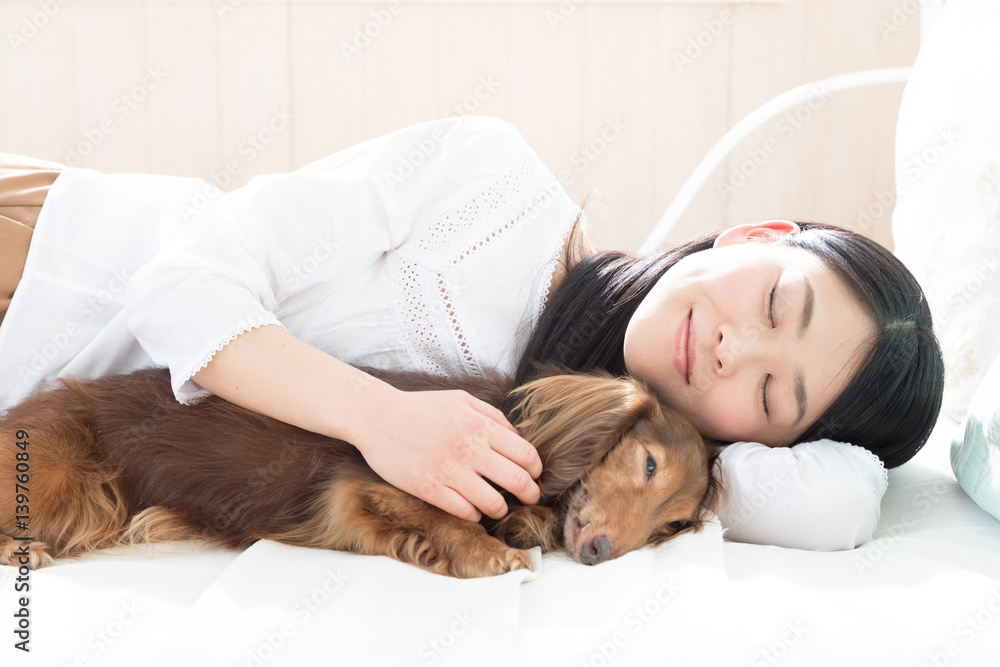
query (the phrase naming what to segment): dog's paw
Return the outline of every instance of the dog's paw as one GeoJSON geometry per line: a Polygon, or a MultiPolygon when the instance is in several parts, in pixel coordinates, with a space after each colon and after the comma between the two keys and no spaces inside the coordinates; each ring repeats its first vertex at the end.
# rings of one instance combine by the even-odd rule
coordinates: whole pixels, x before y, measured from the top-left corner
{"type": "Polygon", "coordinates": [[[527,550],[517,549],[511,548],[506,558],[504,559],[503,572],[507,572],[522,569],[534,571],[536,568],[535,562],[531,552],[527,550]]]}
{"type": "Polygon", "coordinates": [[[469,578],[494,576],[521,569],[525,569],[534,571],[536,567],[532,552],[505,546],[501,542],[497,548],[492,548],[476,557],[464,557],[458,562],[452,563],[449,574],[456,577],[469,578]]]}
{"type": "Polygon", "coordinates": [[[54,561],[47,551],[47,545],[40,542],[29,542],[26,547],[24,542],[5,535],[0,535],[0,565],[8,565],[18,567],[25,564],[30,570],[53,565],[54,561]]]}

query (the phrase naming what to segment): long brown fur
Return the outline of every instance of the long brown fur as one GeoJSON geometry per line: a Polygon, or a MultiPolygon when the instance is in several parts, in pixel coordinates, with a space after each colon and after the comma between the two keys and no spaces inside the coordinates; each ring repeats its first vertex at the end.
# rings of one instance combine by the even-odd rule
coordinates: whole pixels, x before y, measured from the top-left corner
{"type": "Polygon", "coordinates": [[[516,388],[508,376],[448,378],[422,373],[362,369],[404,390],[462,389],[503,411],[525,439],[537,447],[543,466],[540,503],[526,506],[501,489],[510,510],[500,521],[484,516],[480,524],[460,519],[384,482],[352,445],[272,419],[213,396],[186,407],[174,399],[167,369],[150,369],[92,380],[61,379],[61,388],[36,395],[7,411],[0,427],[0,496],[0,564],[16,561],[29,541],[31,568],[116,545],[196,539],[238,549],[264,538],[295,545],[390,556],[442,574],[461,577],[486,576],[532,565],[526,549],[538,545],[545,551],[565,550],[577,561],[593,564],[701,527],[720,502],[720,486],[714,469],[719,451],[708,447],[686,420],[661,405],[641,383],[600,372],[574,374],[546,366],[539,379],[516,388]],[[27,474],[24,496],[19,497],[12,479],[27,474]],[[20,528],[15,517],[27,517],[20,528]]]}

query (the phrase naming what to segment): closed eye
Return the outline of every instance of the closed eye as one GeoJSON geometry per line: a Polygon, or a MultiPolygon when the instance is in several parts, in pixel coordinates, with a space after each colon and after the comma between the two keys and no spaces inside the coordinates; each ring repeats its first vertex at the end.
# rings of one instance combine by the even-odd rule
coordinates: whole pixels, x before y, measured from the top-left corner
{"type": "MultiPolygon", "coordinates": [[[[768,302],[768,318],[772,329],[775,328],[775,324],[773,314],[773,302],[777,284],[775,284],[770,292],[768,302]]],[[[766,396],[767,382],[770,376],[766,376],[762,384],[761,393],[761,400],[764,412],[767,417],[769,413],[766,396]]]]}

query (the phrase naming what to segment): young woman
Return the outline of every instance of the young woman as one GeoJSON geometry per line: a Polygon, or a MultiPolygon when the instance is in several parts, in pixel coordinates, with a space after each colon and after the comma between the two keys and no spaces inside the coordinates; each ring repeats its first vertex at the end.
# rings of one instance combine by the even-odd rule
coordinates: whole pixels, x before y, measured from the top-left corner
{"type": "MultiPolygon", "coordinates": [[[[226,195],[197,179],[141,175],[108,175],[85,169],[58,171],[41,208],[0,335],[1,407],[11,405],[65,375],[93,377],[155,364],[170,369],[177,400],[189,402],[211,393],[278,419],[352,442],[386,481],[462,518],[501,517],[507,509],[485,476],[530,504],[538,498],[539,457],[498,411],[460,391],[402,392],[352,367],[358,365],[453,374],[496,368],[527,379],[536,360],[557,360],[575,369],[603,368],[643,379],[709,437],[727,443],[723,468],[734,498],[722,519],[732,538],[817,549],[850,548],[872,536],[888,467],[907,461],[927,439],[940,407],[944,368],[921,290],[901,264],[873,242],[839,228],[772,220],[713,232],[652,258],[591,250],[583,232],[584,216],[513,126],[496,118],[468,116],[421,123],[351,147],[291,173],[258,177],[226,195]]],[[[16,186],[0,199],[18,205],[16,186]]]]}

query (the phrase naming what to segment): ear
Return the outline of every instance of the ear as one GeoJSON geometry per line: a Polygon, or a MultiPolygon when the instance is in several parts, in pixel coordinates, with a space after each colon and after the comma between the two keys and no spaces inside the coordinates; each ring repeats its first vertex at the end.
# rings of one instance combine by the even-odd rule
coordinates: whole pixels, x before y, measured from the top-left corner
{"type": "Polygon", "coordinates": [[[575,486],[620,440],[623,434],[639,420],[660,415],[659,402],[637,382],[628,378],[617,378],[603,371],[596,371],[586,374],[558,375],[537,379],[513,390],[512,397],[519,401],[511,413],[512,421],[522,436],[537,448],[544,469],[538,481],[543,500],[551,500],[575,486]]]}
{"type": "Polygon", "coordinates": [[[719,234],[713,243],[713,247],[719,247],[741,243],[745,243],[751,240],[762,240],[773,239],[781,235],[789,233],[797,233],[802,230],[795,222],[786,220],[769,220],[757,223],[748,223],[732,227],[719,234]]]}

